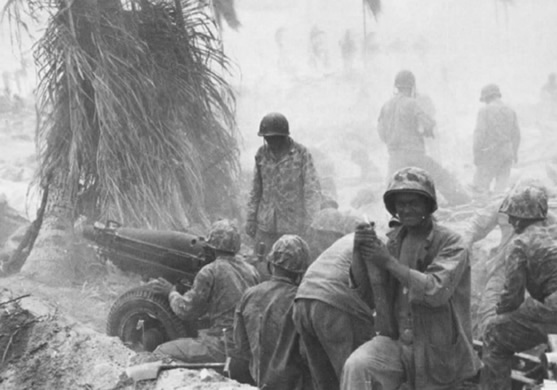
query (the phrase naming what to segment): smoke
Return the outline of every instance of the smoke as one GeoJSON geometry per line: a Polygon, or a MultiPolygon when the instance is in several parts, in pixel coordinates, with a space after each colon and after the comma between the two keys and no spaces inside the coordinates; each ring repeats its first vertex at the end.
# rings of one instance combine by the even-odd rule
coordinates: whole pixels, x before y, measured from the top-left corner
{"type": "Polygon", "coordinates": [[[393,94],[393,78],[400,69],[410,69],[416,74],[418,91],[433,99],[438,124],[436,139],[428,144],[429,153],[451,171],[465,184],[469,184],[474,168],[472,162],[472,139],[481,88],[488,83],[497,83],[501,88],[504,100],[517,110],[525,139],[521,154],[528,160],[531,149],[540,142],[536,106],[539,102],[539,92],[549,73],[557,71],[557,2],[550,0],[524,0],[512,2],[476,0],[384,0],[381,13],[376,20],[360,1],[311,0],[274,2],[261,0],[244,0],[236,4],[244,25],[238,32],[224,31],[224,50],[236,61],[241,71],[231,80],[238,90],[238,122],[246,140],[241,162],[245,170],[252,171],[254,152],[263,141],[256,136],[259,121],[266,112],[281,111],[290,119],[293,138],[329,157],[333,162],[337,188],[362,178],[360,170],[362,147],[368,152],[373,177],[385,175],[387,154],[376,133],[376,123],[381,105],[393,94]],[[346,35],[354,41],[352,59],[342,56],[346,35]]]}

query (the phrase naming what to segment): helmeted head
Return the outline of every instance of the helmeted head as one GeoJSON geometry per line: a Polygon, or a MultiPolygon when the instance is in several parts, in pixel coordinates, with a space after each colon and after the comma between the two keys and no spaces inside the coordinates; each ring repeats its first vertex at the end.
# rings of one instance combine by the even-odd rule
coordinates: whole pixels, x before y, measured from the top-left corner
{"type": "Polygon", "coordinates": [[[394,173],[383,196],[384,204],[391,215],[397,216],[397,213],[395,205],[395,198],[397,194],[409,193],[421,195],[426,198],[429,204],[429,210],[430,214],[437,210],[437,201],[435,187],[434,183],[428,172],[422,169],[415,167],[406,167],[394,173]]]}
{"type": "Polygon", "coordinates": [[[211,228],[207,240],[207,244],[212,248],[216,250],[232,254],[236,254],[240,250],[241,244],[241,238],[237,228],[230,220],[225,219],[214,222],[211,228]]]}
{"type": "Polygon", "coordinates": [[[416,82],[415,76],[414,75],[411,71],[407,70],[402,70],[395,76],[395,80],[394,84],[396,88],[401,89],[410,89],[415,88],[416,82]]]}
{"type": "Polygon", "coordinates": [[[506,214],[510,217],[526,220],[542,220],[547,217],[548,207],[548,198],[547,193],[544,187],[531,185],[518,188],[510,193],[504,200],[498,212],[506,214]]]}
{"type": "Polygon", "coordinates": [[[280,237],[274,244],[269,254],[269,262],[274,266],[295,274],[303,274],[309,265],[309,248],[306,242],[299,236],[287,234],[280,237]]]}
{"type": "Polygon", "coordinates": [[[270,113],[264,116],[260,123],[259,131],[258,136],[266,137],[275,136],[289,136],[289,124],[287,119],[283,114],[274,112],[275,113],[270,113]]]}
{"type": "Polygon", "coordinates": [[[498,97],[500,98],[502,96],[498,85],[494,84],[488,84],[482,88],[480,98],[480,102],[488,102],[498,97]]]}

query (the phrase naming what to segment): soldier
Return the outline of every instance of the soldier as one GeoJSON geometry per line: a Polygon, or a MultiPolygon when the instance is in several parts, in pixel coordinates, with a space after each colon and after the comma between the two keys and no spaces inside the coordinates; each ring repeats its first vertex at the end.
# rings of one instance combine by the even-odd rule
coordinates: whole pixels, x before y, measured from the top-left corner
{"type": "MultiPolygon", "coordinates": [[[[264,138],[264,145],[260,147],[255,156],[255,165],[252,188],[250,192],[247,215],[246,233],[255,240],[258,245],[262,241],[265,245],[267,254],[276,240],[284,234],[295,234],[304,238],[313,218],[320,208],[321,196],[320,185],[311,154],[304,146],[294,141],[289,135],[289,125],[287,119],[281,113],[269,113],[261,121],[258,135],[264,138]]],[[[268,277],[267,265],[259,264],[258,269],[262,276],[268,277]]]]}
{"type": "Polygon", "coordinates": [[[341,388],[346,390],[355,389],[454,389],[466,379],[475,375],[478,369],[477,358],[472,347],[470,307],[471,274],[467,251],[460,236],[448,229],[437,224],[431,216],[437,208],[435,186],[428,173],[415,167],[408,167],[395,173],[384,195],[384,203],[390,214],[399,219],[401,225],[389,232],[387,245],[383,244],[372,229],[357,229],[354,239],[355,254],[351,270],[354,285],[363,299],[373,297],[376,307],[375,328],[378,335],[354,351],[345,363],[341,388]],[[378,270],[373,273],[367,272],[373,269],[378,270]]]}
{"type": "Polygon", "coordinates": [[[235,226],[229,220],[219,220],[212,225],[207,241],[207,245],[214,253],[215,260],[202,268],[195,277],[193,287],[183,295],[177,292],[172,284],[162,278],[151,282],[154,291],[168,296],[171,308],[178,317],[186,321],[194,321],[207,313],[210,320],[210,325],[208,329],[199,331],[199,336],[195,338],[182,338],[162,344],[155,350],[156,354],[168,356],[186,362],[225,362],[227,349],[233,348],[233,327],[235,306],[247,288],[256,285],[259,281],[257,271],[235,254],[240,250],[240,236],[235,226]]]}
{"type": "Polygon", "coordinates": [[[378,130],[380,138],[387,146],[389,154],[388,172],[389,176],[399,169],[409,166],[415,166],[429,171],[438,184],[441,192],[448,202],[452,204],[461,204],[469,201],[469,197],[459,183],[437,162],[430,157],[426,155],[424,137],[434,137],[435,121],[424,111],[416,97],[416,81],[413,73],[404,69],[396,75],[395,82],[397,93],[382,107],[378,121],[378,130]]]}
{"type": "Polygon", "coordinates": [[[236,347],[235,357],[249,361],[250,373],[259,388],[271,390],[300,390],[312,388],[309,372],[300,354],[299,337],[296,332],[292,319],[292,308],[297,289],[301,279],[309,264],[309,249],[305,241],[296,235],[283,235],[273,246],[269,255],[271,272],[271,279],[248,289],[244,294],[236,309],[234,331],[236,347]]]}
{"type": "Polygon", "coordinates": [[[304,347],[315,390],[338,390],[343,365],[348,356],[359,346],[370,339],[374,334],[373,310],[349,286],[349,276],[353,245],[353,230],[359,221],[356,217],[344,214],[335,209],[324,209],[318,215],[312,225],[314,248],[317,252],[324,251],[310,266],[306,272],[296,295],[293,318],[304,347]]]}
{"type": "Polygon", "coordinates": [[[509,194],[501,206],[500,212],[507,214],[516,235],[507,252],[505,286],[496,308],[497,317],[488,325],[484,338],[483,358],[484,366],[481,373],[480,388],[487,390],[511,389],[511,374],[512,358],[514,353],[526,350],[547,341],[548,333],[557,333],[557,249],[555,232],[548,225],[546,220],[548,209],[547,195],[543,188],[531,186],[509,194]],[[525,291],[530,295],[525,298],[525,291]]]}
{"type": "Polygon", "coordinates": [[[488,84],[481,91],[480,101],[486,104],[481,108],[478,114],[476,126],[474,133],[474,142],[473,149],[476,168],[474,179],[474,189],[482,194],[490,190],[491,183],[495,180],[494,191],[499,192],[505,190],[508,186],[512,164],[518,162],[518,149],[520,142],[520,130],[515,112],[501,101],[501,93],[498,86],[494,84],[488,84]]]}

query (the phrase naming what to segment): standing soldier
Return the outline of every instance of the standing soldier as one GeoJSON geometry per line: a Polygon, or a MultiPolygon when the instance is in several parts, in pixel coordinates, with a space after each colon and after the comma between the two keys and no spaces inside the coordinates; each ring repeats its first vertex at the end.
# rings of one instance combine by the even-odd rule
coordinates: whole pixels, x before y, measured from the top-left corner
{"type": "Polygon", "coordinates": [[[511,388],[511,368],[514,353],[527,350],[547,341],[547,334],[557,332],[557,246],[555,242],[555,232],[550,229],[547,222],[548,202],[546,193],[543,188],[533,186],[524,188],[509,195],[501,206],[500,212],[507,214],[517,236],[513,240],[507,253],[505,285],[496,308],[497,315],[488,326],[484,338],[483,358],[484,366],[481,375],[480,386],[481,390],[504,390],[511,388]],[[525,290],[530,294],[525,298],[525,290]]]}
{"type": "Polygon", "coordinates": [[[433,130],[435,126],[435,121],[424,109],[416,97],[416,83],[414,74],[406,69],[398,73],[395,78],[395,86],[398,92],[382,107],[378,121],[378,130],[380,138],[387,145],[389,154],[388,172],[389,176],[399,169],[410,166],[422,168],[430,173],[438,185],[440,191],[450,204],[461,204],[469,201],[469,197],[459,183],[436,161],[426,154],[424,137],[434,137],[433,130]]]}
{"type": "MultiPolygon", "coordinates": [[[[252,188],[250,192],[247,215],[246,233],[255,240],[256,244],[263,242],[266,248],[265,254],[269,252],[274,242],[284,234],[295,234],[305,238],[314,216],[320,210],[321,196],[320,185],[311,154],[304,146],[294,141],[290,136],[288,120],[281,113],[269,113],[261,121],[258,135],[264,138],[264,145],[260,147],[255,156],[255,165],[252,188]]],[[[263,276],[268,276],[267,264],[259,264],[257,268],[263,276]]]]}
{"type": "Polygon", "coordinates": [[[516,113],[501,101],[501,93],[499,87],[493,83],[484,87],[481,92],[480,101],[486,104],[481,108],[478,114],[476,126],[474,133],[474,142],[473,149],[476,168],[474,179],[474,186],[476,190],[482,193],[490,190],[491,183],[495,180],[494,191],[499,192],[505,190],[508,186],[512,164],[518,162],[518,149],[520,142],[520,131],[516,113]]]}

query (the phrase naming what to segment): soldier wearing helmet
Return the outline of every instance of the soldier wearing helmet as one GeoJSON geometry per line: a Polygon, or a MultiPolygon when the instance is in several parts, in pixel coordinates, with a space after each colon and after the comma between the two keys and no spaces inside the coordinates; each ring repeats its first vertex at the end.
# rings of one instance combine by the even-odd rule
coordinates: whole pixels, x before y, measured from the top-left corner
{"type": "Polygon", "coordinates": [[[311,389],[311,378],[299,351],[300,345],[292,320],[292,304],[301,278],[309,265],[309,249],[305,241],[297,235],[284,235],[275,242],[269,255],[269,263],[271,279],[248,289],[244,294],[236,309],[235,316],[234,335],[236,347],[234,358],[249,362],[249,371],[257,386],[266,389],[292,389],[296,390],[311,389]]]}
{"type": "MultiPolygon", "coordinates": [[[[435,160],[426,154],[425,137],[433,137],[433,130],[436,124],[429,111],[435,111],[431,108],[427,108],[420,102],[425,102],[424,97],[418,101],[416,91],[416,79],[413,73],[407,70],[402,70],[396,75],[394,85],[396,89],[395,95],[382,106],[377,127],[380,138],[387,146],[389,154],[388,171],[389,175],[406,166],[415,166],[427,170],[434,177],[447,201],[452,204],[460,204],[465,203],[470,199],[465,191],[455,178],[435,160]]],[[[434,106],[429,98],[427,106],[434,106]]]]}
{"type": "Polygon", "coordinates": [[[164,279],[160,278],[152,282],[153,290],[168,297],[171,308],[176,315],[183,320],[193,323],[203,315],[207,315],[210,320],[209,328],[199,332],[199,336],[195,338],[182,338],[161,344],[155,351],[156,354],[167,356],[186,362],[224,362],[226,358],[226,351],[233,347],[233,334],[234,308],[246,289],[259,283],[259,276],[255,269],[236,254],[240,248],[240,236],[238,230],[234,224],[227,220],[219,220],[212,225],[207,239],[207,244],[214,260],[202,268],[195,277],[192,288],[182,295],[175,290],[174,286],[164,279]]]}
{"type": "Polygon", "coordinates": [[[500,212],[508,215],[509,221],[516,233],[506,252],[504,287],[496,307],[496,315],[486,328],[483,338],[484,346],[482,356],[484,366],[480,378],[480,388],[487,390],[511,389],[511,367],[514,353],[530,349],[546,341],[548,333],[557,333],[557,246],[555,242],[556,236],[547,219],[548,207],[548,197],[544,188],[537,186],[526,186],[510,193],[501,206],[500,212]]]}
{"type": "Polygon", "coordinates": [[[354,238],[354,249],[359,254],[353,258],[351,273],[353,283],[361,297],[371,305],[376,304],[375,323],[377,334],[374,338],[357,349],[345,362],[341,389],[362,388],[364,383],[372,383],[372,388],[391,389],[405,388],[426,389],[455,389],[468,378],[475,376],[479,366],[472,344],[470,308],[471,276],[467,250],[460,236],[439,224],[431,217],[437,208],[437,200],[434,182],[426,171],[413,167],[407,167],[395,172],[384,195],[385,206],[391,215],[396,216],[401,225],[388,233],[388,241],[385,245],[377,236],[373,229],[357,229],[354,238]],[[385,297],[385,300],[373,300],[370,296],[385,297]]]}
{"type": "Polygon", "coordinates": [[[298,289],[294,305],[293,320],[305,348],[306,357],[316,390],[334,390],[339,388],[341,374],[344,363],[350,354],[359,346],[370,339],[374,333],[373,311],[349,286],[349,275],[353,249],[353,232],[357,224],[363,221],[354,215],[330,208],[320,211],[311,226],[314,249],[314,255],[322,251],[306,272],[298,289]]]}
{"type": "MultiPolygon", "coordinates": [[[[281,113],[269,113],[261,121],[258,135],[264,138],[264,145],[260,147],[255,156],[255,165],[252,186],[249,197],[247,214],[246,233],[258,243],[264,242],[267,254],[276,240],[284,234],[294,234],[304,237],[315,215],[320,208],[321,196],[320,184],[311,154],[306,147],[296,142],[289,136],[290,132],[287,119],[281,113]]],[[[263,264],[257,267],[263,275],[268,277],[267,267],[263,264]]]]}
{"type": "Polygon", "coordinates": [[[494,191],[501,192],[508,187],[512,164],[518,162],[518,150],[520,142],[520,130],[515,111],[501,101],[501,93],[499,87],[495,84],[488,84],[481,89],[480,101],[486,104],[479,111],[474,132],[473,152],[476,169],[474,177],[474,189],[481,194],[487,192],[491,189],[491,185],[494,181],[494,191]]]}

